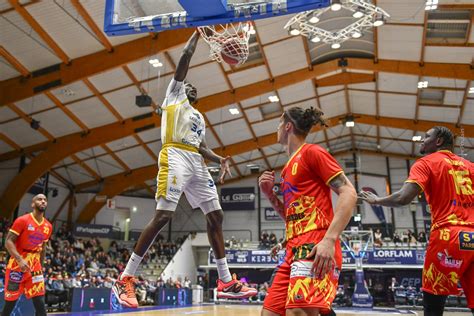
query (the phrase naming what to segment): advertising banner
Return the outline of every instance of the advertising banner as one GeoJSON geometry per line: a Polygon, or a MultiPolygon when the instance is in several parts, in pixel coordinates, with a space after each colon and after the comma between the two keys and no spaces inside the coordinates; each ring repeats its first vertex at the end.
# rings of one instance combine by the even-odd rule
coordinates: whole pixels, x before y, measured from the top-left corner
{"type": "Polygon", "coordinates": [[[271,207],[265,207],[264,210],[264,215],[265,220],[270,221],[282,221],[281,217],[280,216],[277,211],[273,210],[275,209],[271,207]]]}
{"type": "MultiPolygon", "coordinates": [[[[372,251],[367,251],[362,264],[379,265],[423,265],[425,254],[425,250],[403,249],[376,249],[372,251]]],[[[270,255],[270,250],[226,250],[226,256],[228,264],[259,265],[278,264],[278,259],[272,259],[270,255]]],[[[348,265],[355,265],[355,260],[348,251],[343,251],[343,264],[348,265]]],[[[215,259],[211,251],[209,257],[209,264],[215,264],[215,259]]]]}
{"type": "Polygon", "coordinates": [[[239,188],[235,187],[230,188],[221,188],[221,206],[224,211],[235,210],[255,210],[255,187],[241,187],[239,188]]]}
{"type": "Polygon", "coordinates": [[[74,236],[83,237],[88,237],[109,238],[114,238],[114,235],[113,226],[109,225],[84,224],[75,224],[74,227],[73,232],[74,236]]]}

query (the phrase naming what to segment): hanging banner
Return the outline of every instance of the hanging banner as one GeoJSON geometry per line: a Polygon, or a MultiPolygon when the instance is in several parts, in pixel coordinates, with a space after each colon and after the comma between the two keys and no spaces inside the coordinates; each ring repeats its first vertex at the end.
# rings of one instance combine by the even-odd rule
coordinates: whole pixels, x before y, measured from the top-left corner
{"type": "Polygon", "coordinates": [[[235,210],[255,210],[255,187],[241,187],[239,188],[235,187],[233,188],[221,188],[221,206],[224,211],[235,210]]]}

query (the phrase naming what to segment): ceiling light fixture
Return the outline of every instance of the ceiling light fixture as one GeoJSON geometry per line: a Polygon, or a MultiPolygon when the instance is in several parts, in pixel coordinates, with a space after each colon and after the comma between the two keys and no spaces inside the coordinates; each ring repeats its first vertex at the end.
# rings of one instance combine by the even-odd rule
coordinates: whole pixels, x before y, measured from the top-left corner
{"type": "Polygon", "coordinates": [[[279,100],[278,96],[274,95],[268,97],[269,101],[274,103],[275,102],[279,102],[279,100]]]}
{"type": "Polygon", "coordinates": [[[372,4],[372,0],[333,0],[331,6],[316,10],[302,12],[292,17],[286,24],[284,28],[292,35],[302,35],[307,37],[311,42],[316,43],[321,42],[330,45],[336,43],[341,44],[348,40],[362,37],[367,31],[371,31],[374,26],[382,26],[390,16],[386,11],[372,4]],[[320,22],[322,14],[334,10],[333,7],[337,9],[339,7],[353,12],[352,16],[357,20],[343,29],[335,30],[327,30],[317,26],[316,21],[320,22]]]}
{"type": "Polygon", "coordinates": [[[339,43],[333,43],[331,46],[332,49],[339,49],[341,46],[341,44],[339,43]]]}
{"type": "Polygon", "coordinates": [[[474,87],[470,87],[468,94],[469,93],[470,94],[474,94],[474,87]]]}
{"type": "Polygon", "coordinates": [[[377,14],[374,19],[373,25],[376,27],[378,27],[384,25],[385,21],[385,19],[383,15],[381,14],[377,14]]]}
{"type": "Polygon", "coordinates": [[[320,21],[319,17],[315,14],[313,14],[313,15],[309,20],[310,23],[315,24],[319,22],[320,21]]]}
{"type": "Polygon", "coordinates": [[[158,60],[160,59],[151,59],[148,61],[154,68],[161,67],[164,65],[158,60]]]}
{"type": "Polygon", "coordinates": [[[358,19],[364,16],[364,13],[362,9],[360,8],[359,8],[353,13],[353,17],[358,19]]]}
{"type": "Polygon", "coordinates": [[[294,27],[290,27],[289,31],[290,35],[295,36],[301,35],[300,34],[300,30],[298,28],[294,27]]]}
{"type": "Polygon", "coordinates": [[[233,115],[237,115],[240,114],[239,110],[236,108],[229,108],[229,112],[233,115]]]}
{"type": "Polygon", "coordinates": [[[425,9],[426,11],[435,10],[437,9],[438,1],[439,0],[427,0],[426,2],[425,9]]]}
{"type": "Polygon", "coordinates": [[[421,89],[428,88],[428,81],[422,81],[418,82],[418,89],[421,89]]]}
{"type": "Polygon", "coordinates": [[[422,137],[423,136],[420,136],[416,135],[412,137],[412,141],[414,142],[418,142],[421,141],[422,137]]]}
{"type": "Polygon", "coordinates": [[[331,7],[330,5],[332,11],[337,11],[341,10],[342,6],[341,1],[339,0],[332,0],[332,2],[331,7]]]}
{"type": "Polygon", "coordinates": [[[352,115],[347,115],[344,120],[345,126],[350,128],[355,126],[354,116],[352,115]]]}

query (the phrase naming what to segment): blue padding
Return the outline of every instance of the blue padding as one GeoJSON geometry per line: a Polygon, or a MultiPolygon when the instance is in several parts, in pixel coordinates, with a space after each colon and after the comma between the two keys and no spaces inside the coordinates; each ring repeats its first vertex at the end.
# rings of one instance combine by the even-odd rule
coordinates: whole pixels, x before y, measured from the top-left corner
{"type": "MultiPolygon", "coordinates": [[[[175,16],[171,15],[163,16],[159,16],[149,21],[139,21],[132,23],[124,23],[114,24],[113,18],[114,12],[115,0],[106,0],[106,9],[104,19],[104,31],[110,36],[133,34],[149,32],[158,32],[166,30],[218,24],[222,24],[269,18],[276,16],[298,13],[304,11],[319,9],[330,5],[331,0],[282,0],[282,5],[278,6],[277,2],[260,5],[249,5],[252,10],[242,10],[238,12],[233,10],[227,11],[223,14],[208,16],[190,16],[189,14],[184,16],[175,16]]],[[[216,0],[185,0],[194,7],[197,2],[208,12],[208,3],[218,1],[216,0]]],[[[196,14],[195,7],[194,10],[193,14],[196,14]]],[[[185,1],[180,0],[180,3],[185,1]]]]}
{"type": "Polygon", "coordinates": [[[227,13],[227,0],[177,0],[180,4],[187,12],[190,17],[209,17],[214,16],[223,15],[227,13]]]}

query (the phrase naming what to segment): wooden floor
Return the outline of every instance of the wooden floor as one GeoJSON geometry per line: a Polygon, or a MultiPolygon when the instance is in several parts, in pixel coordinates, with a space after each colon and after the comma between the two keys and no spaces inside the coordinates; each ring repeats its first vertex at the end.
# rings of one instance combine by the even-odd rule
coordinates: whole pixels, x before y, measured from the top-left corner
{"type": "MultiPolygon", "coordinates": [[[[202,306],[196,306],[188,307],[157,310],[140,311],[123,313],[118,313],[106,314],[109,315],[114,315],[119,316],[128,315],[145,316],[158,315],[177,316],[194,315],[217,316],[259,316],[262,306],[258,305],[206,305],[202,306]]],[[[404,312],[402,313],[360,310],[346,309],[340,310],[336,309],[337,316],[391,316],[404,315],[423,316],[423,312],[404,312]]],[[[471,312],[445,312],[444,316],[470,316],[471,312]]]]}

